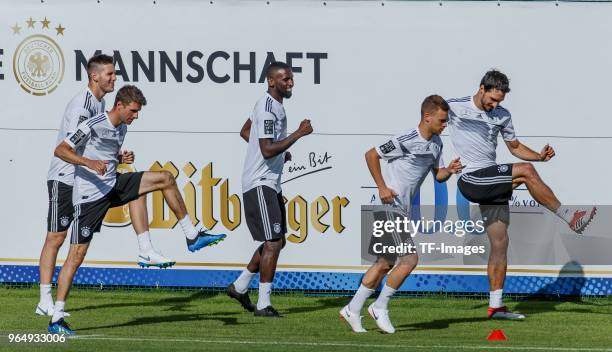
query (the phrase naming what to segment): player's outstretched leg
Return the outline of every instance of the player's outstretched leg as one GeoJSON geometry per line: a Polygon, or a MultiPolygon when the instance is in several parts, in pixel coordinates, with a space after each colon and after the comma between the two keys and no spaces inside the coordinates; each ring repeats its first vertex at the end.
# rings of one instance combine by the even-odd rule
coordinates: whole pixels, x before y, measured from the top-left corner
{"type": "Polygon", "coordinates": [[[507,268],[507,256],[508,242],[507,225],[501,221],[495,221],[487,226],[487,232],[490,242],[491,247],[487,269],[489,278],[490,290],[490,294],[489,305],[487,314],[490,319],[522,320],[525,316],[517,312],[510,312],[507,307],[503,305],[502,300],[503,288],[505,280],[507,268]]]}
{"type": "Polygon", "coordinates": [[[206,229],[197,230],[193,225],[188,215],[185,204],[176,184],[175,179],[171,173],[167,171],[145,171],[140,184],[139,195],[143,195],[154,191],[161,190],[164,198],[169,207],[179,219],[179,224],[183,231],[186,237],[188,251],[195,252],[205,247],[214,245],[223,240],[227,236],[224,234],[214,234],[208,233],[206,229]]]}
{"type": "Polygon", "coordinates": [[[139,250],[139,254],[137,260],[138,265],[144,268],[147,267],[152,267],[167,268],[173,266],[176,262],[173,260],[165,257],[162,253],[155,249],[151,241],[149,230],[149,225],[146,199],[146,195],[141,195],[139,198],[133,201],[128,204],[131,222],[137,236],[139,250]]]}
{"type": "Polygon", "coordinates": [[[232,284],[229,285],[226,292],[228,296],[238,301],[244,309],[250,312],[254,312],[256,307],[251,301],[248,293],[248,289],[253,278],[259,270],[259,267],[264,246],[262,243],[255,251],[247,267],[232,284]]]}
{"type": "Polygon", "coordinates": [[[539,203],[543,205],[567,223],[571,230],[581,235],[590,223],[595,215],[597,210],[595,206],[591,206],[586,208],[574,208],[562,205],[553,192],[543,181],[531,163],[516,163],[512,165],[512,176],[513,188],[521,184],[525,184],[531,196],[539,203]]]}

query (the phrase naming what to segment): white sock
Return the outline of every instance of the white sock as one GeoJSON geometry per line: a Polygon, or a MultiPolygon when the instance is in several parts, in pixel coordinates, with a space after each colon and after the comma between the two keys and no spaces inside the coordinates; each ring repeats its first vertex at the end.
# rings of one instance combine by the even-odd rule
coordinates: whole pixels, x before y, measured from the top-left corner
{"type": "Polygon", "coordinates": [[[52,294],[51,296],[52,285],[50,284],[42,284],[41,282],[40,287],[40,302],[44,304],[53,304],[52,294]]]}
{"type": "Polygon", "coordinates": [[[499,289],[494,291],[490,291],[489,306],[489,307],[494,308],[498,308],[503,306],[502,300],[502,296],[503,290],[499,289]]]}
{"type": "Polygon", "coordinates": [[[271,306],[270,297],[272,287],[272,283],[264,283],[260,282],[259,285],[259,293],[257,305],[257,309],[260,310],[266,308],[266,307],[271,306]]]}
{"type": "Polygon", "coordinates": [[[374,308],[378,309],[387,310],[388,310],[388,304],[390,299],[394,294],[397,290],[385,285],[376,301],[374,303],[374,308]]]}
{"type": "Polygon", "coordinates": [[[256,274],[251,272],[247,269],[245,269],[234,282],[234,286],[235,286],[237,292],[242,294],[247,292],[251,281],[252,279],[256,274]]]}
{"type": "Polygon", "coordinates": [[[188,215],[186,215],[183,219],[179,220],[179,223],[184,233],[188,239],[192,240],[196,238],[198,233],[198,232],[191,221],[188,215]]]}
{"type": "Polygon", "coordinates": [[[51,320],[53,323],[58,321],[62,318],[64,317],[64,313],[65,301],[56,301],[54,308],[54,312],[53,316],[51,320]]]}
{"type": "Polygon", "coordinates": [[[569,224],[572,219],[574,215],[574,213],[573,209],[572,209],[567,206],[565,206],[561,205],[555,212],[555,214],[567,223],[569,224]]]}
{"type": "Polygon", "coordinates": [[[207,231],[208,230],[204,227],[202,222],[200,220],[200,223],[199,221],[197,225],[196,223],[196,230],[198,233],[203,231],[207,231]]]}
{"type": "Polygon", "coordinates": [[[151,252],[153,249],[153,245],[152,245],[149,231],[146,231],[141,234],[138,234],[137,237],[140,253],[145,254],[151,252]]]}
{"type": "Polygon", "coordinates": [[[355,314],[360,314],[362,308],[366,301],[371,295],[375,291],[372,289],[370,289],[361,284],[351,301],[349,303],[348,307],[351,312],[355,314]]]}

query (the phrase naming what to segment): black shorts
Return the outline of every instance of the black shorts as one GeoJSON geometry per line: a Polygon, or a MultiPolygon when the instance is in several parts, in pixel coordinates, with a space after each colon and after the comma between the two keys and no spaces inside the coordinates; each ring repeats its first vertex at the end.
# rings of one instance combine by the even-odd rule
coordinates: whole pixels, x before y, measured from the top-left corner
{"type": "Polygon", "coordinates": [[[97,200],[91,202],[78,204],[74,206],[74,221],[72,227],[71,244],[82,244],[90,242],[93,234],[100,231],[103,220],[109,208],[121,206],[134,200],[139,197],[139,189],[143,172],[130,172],[117,175],[116,183],[112,190],[103,197],[97,200]]]}
{"type": "MultiPolygon", "coordinates": [[[[380,238],[372,235],[367,253],[378,258],[384,258],[389,264],[393,265],[398,258],[413,254],[416,254],[416,248],[411,235],[407,232],[398,232],[394,230],[390,232],[385,231],[380,238]],[[405,250],[393,253],[386,251],[383,253],[376,252],[383,248],[387,248],[393,247],[405,250]]],[[[375,221],[390,221],[395,222],[397,218],[403,219],[406,215],[400,210],[389,209],[389,211],[375,211],[373,215],[375,221]]]]}
{"type": "Polygon", "coordinates": [[[267,186],[259,186],[250,190],[243,194],[245,214],[247,225],[252,236],[255,241],[266,241],[283,239],[286,233],[286,212],[283,200],[282,193],[278,193],[273,189],[267,186]]]}
{"type": "Polygon", "coordinates": [[[47,222],[47,232],[62,232],[67,231],[73,219],[74,209],[72,199],[72,193],[73,187],[71,186],[56,180],[47,180],[49,202],[47,222]]]}
{"type": "Polygon", "coordinates": [[[472,202],[480,205],[481,213],[486,226],[494,222],[499,221],[509,224],[509,202],[511,198],[513,190],[512,183],[512,172],[513,164],[502,164],[495,165],[462,175],[459,179],[458,184],[459,189],[466,199],[472,202]]]}

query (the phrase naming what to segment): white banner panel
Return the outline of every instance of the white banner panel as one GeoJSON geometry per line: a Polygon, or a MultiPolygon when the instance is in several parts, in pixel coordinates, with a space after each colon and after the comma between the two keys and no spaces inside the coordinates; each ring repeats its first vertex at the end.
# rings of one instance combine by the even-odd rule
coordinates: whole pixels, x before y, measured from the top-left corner
{"type": "MultiPolygon", "coordinates": [[[[154,245],[184,266],[236,267],[248,261],[255,247],[244,220],[240,180],[246,145],[237,133],[264,91],[263,72],[266,63],[274,59],[289,62],[294,68],[296,84],[293,97],[285,102],[290,133],[303,118],[311,118],[315,133],[297,142],[291,149],[293,160],[285,165],[283,192],[287,200],[290,242],[279,259],[283,270],[363,271],[360,259],[360,206],[377,194],[365,163],[364,153],[390,136],[417,126],[422,98],[434,93],[450,98],[475,94],[482,74],[494,66],[509,75],[512,89],[503,105],[511,111],[518,138],[537,151],[548,142],[556,148],[557,157],[536,167],[564,204],[612,204],[606,175],[611,171],[606,155],[612,144],[605,108],[612,76],[612,47],[606,44],[612,35],[612,4],[551,3],[439,2],[393,2],[339,1],[228,1],[114,1],[47,1],[0,1],[0,130],[3,195],[0,211],[4,228],[0,256],[5,263],[36,263],[44,240],[47,199],[45,179],[62,113],[69,100],[87,84],[84,62],[98,50],[116,57],[118,74],[117,88],[128,82],[141,87],[149,102],[129,130],[124,147],[136,151],[136,170],[165,169],[174,172],[194,219],[229,237],[219,245],[194,254],[187,252],[183,234],[155,196],[148,199],[154,245]]],[[[138,253],[134,232],[120,213],[114,213],[95,237],[88,254],[88,265],[132,266],[138,253]]],[[[421,193],[421,204],[434,204],[433,182],[428,178],[421,193]]],[[[456,178],[448,181],[448,204],[456,204],[456,178]]],[[[515,162],[501,141],[498,152],[499,162],[515,162]]],[[[450,138],[444,135],[445,159],[450,162],[454,155],[450,138]]],[[[599,268],[598,275],[612,274],[612,265],[599,268]]],[[[592,236],[609,238],[604,229],[592,236]]],[[[108,105],[112,104],[114,93],[105,97],[108,105]]],[[[530,201],[525,191],[517,195],[530,201]]]]}

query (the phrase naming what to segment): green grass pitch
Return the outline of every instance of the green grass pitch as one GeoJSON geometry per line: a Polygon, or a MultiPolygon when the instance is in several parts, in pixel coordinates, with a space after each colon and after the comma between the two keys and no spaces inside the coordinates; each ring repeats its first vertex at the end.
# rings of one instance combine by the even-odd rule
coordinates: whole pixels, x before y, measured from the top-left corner
{"type": "Polygon", "coordinates": [[[345,322],[339,320],[338,311],[350,298],[324,296],[314,297],[297,294],[273,295],[273,305],[285,316],[279,319],[256,318],[222,293],[208,293],[201,291],[141,290],[113,290],[73,289],[66,310],[72,314],[67,320],[79,335],[62,343],[9,343],[8,334],[45,333],[49,318],[33,315],[38,298],[38,288],[9,288],[0,286],[0,351],[243,351],[395,351],[612,351],[612,298],[586,298],[575,301],[532,300],[506,301],[510,307],[527,315],[526,321],[491,321],[486,319],[487,300],[437,296],[415,297],[395,297],[390,303],[390,316],[398,331],[393,335],[382,334],[368,316],[364,316],[364,326],[369,332],[357,335],[351,332],[345,322]],[[486,341],[492,329],[502,329],[508,337],[508,341],[486,341]]]}

